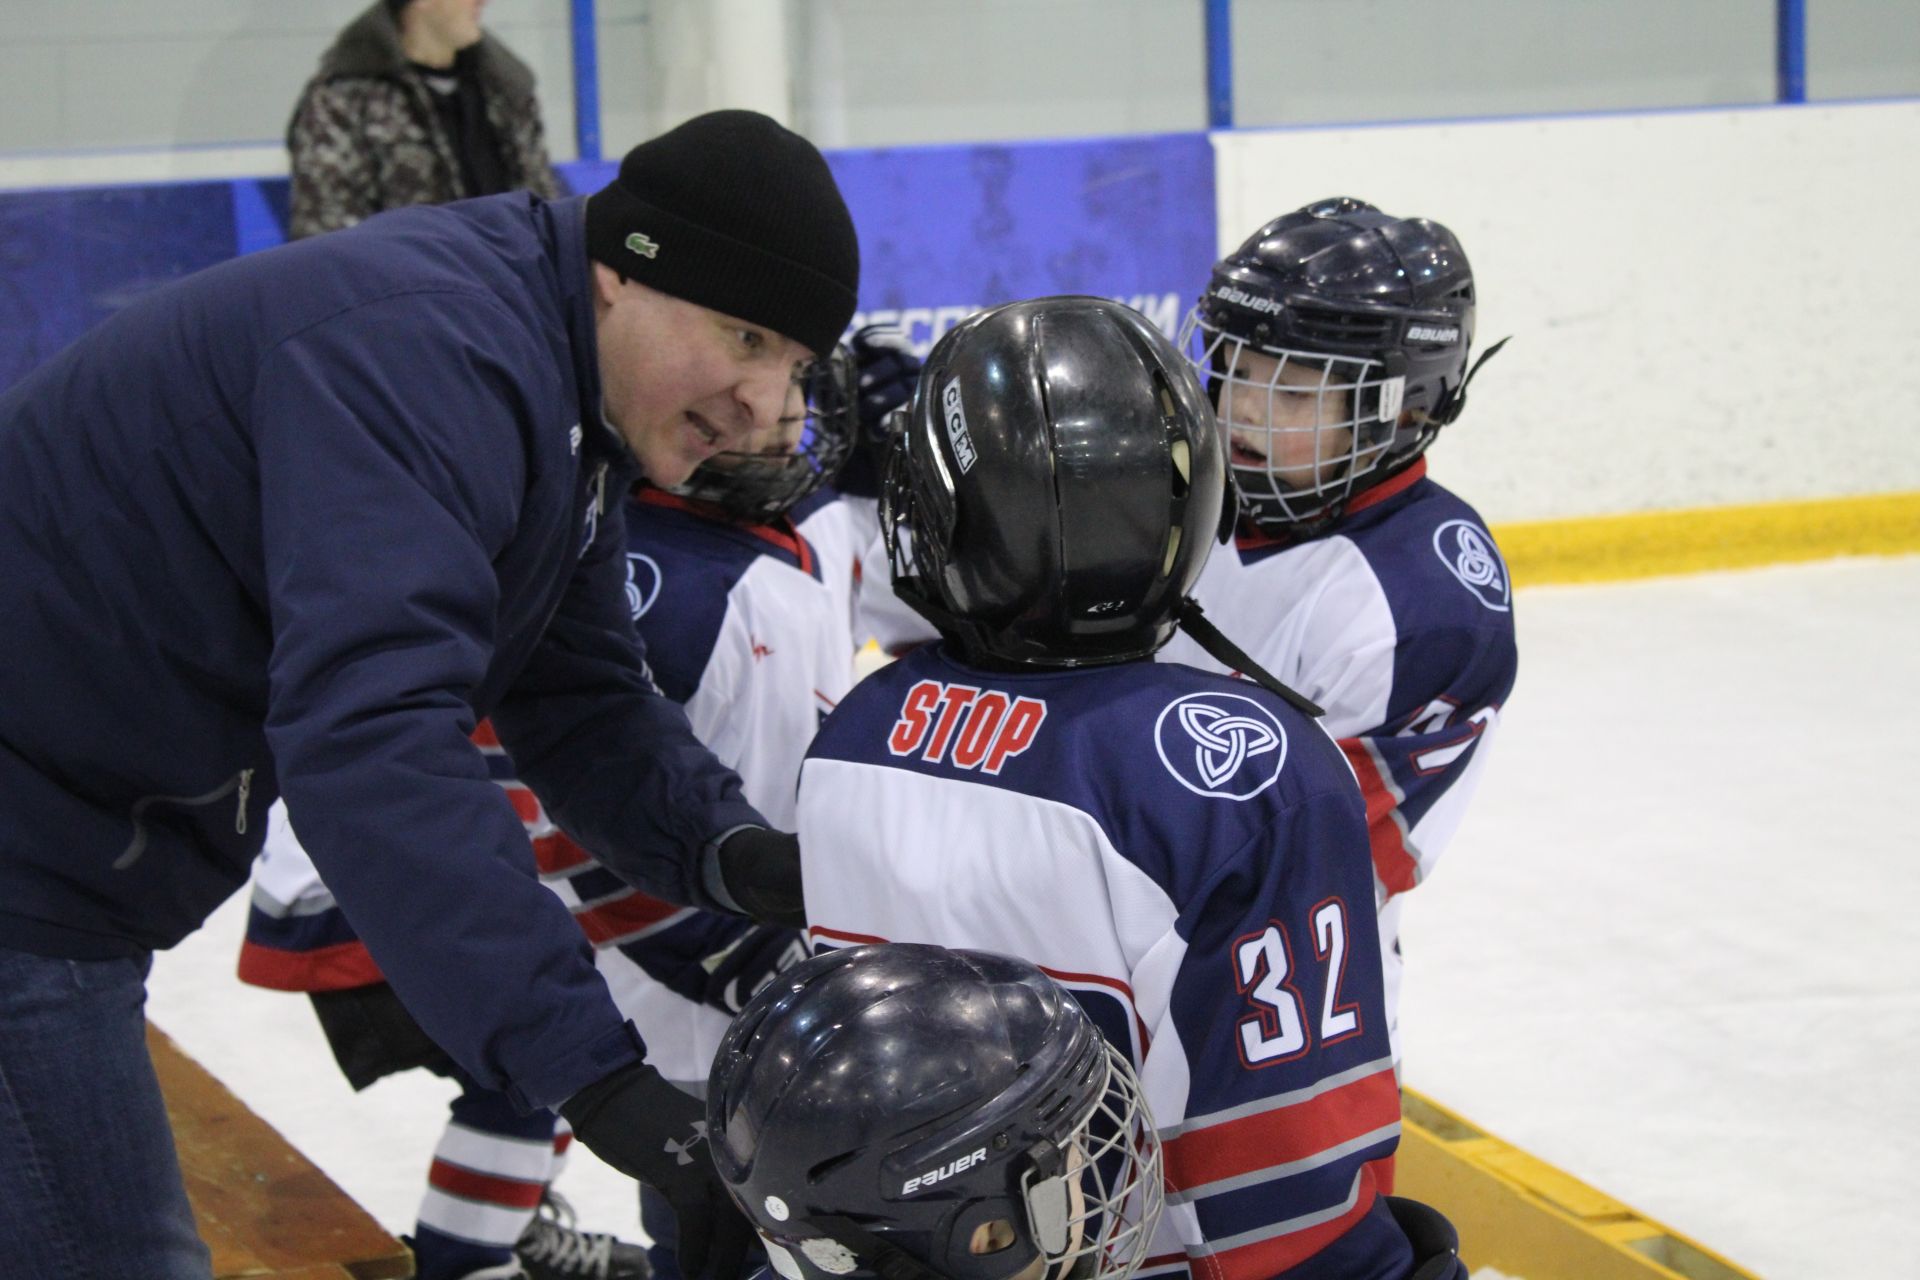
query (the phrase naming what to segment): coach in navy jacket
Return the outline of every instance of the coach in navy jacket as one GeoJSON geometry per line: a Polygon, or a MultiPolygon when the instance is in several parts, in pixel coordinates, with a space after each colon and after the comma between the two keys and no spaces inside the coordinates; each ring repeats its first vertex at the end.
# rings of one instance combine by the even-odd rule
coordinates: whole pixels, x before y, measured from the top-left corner
{"type": "Polygon", "coordinates": [[[490,714],[522,775],[567,829],[637,886],[695,906],[756,907],[759,865],[763,821],[650,680],[625,600],[619,500],[637,474],[667,486],[781,414],[793,365],[834,343],[855,307],[857,252],[851,220],[818,151],[763,116],[720,111],[634,149],[611,186],[584,201],[510,195],[385,215],[357,228],[219,265],[134,303],[0,397],[0,1086],[0,1257],[29,1274],[206,1275],[179,1193],[171,1146],[129,1168],[130,1133],[163,1121],[140,1039],[139,1004],[149,952],[175,944],[245,881],[276,794],[335,895],[418,1022],[470,1073],[529,1107],[563,1105],[589,1147],[675,1196],[683,1218],[710,1202],[706,1164],[673,1161],[699,1111],[638,1064],[644,1048],[615,1009],[565,908],[537,883],[523,826],[467,735],[490,714]],[[113,1182],[158,1184],[142,1226],[84,1182],[108,1177],[98,1143],[114,1143],[113,1182]],[[40,1240],[52,1204],[66,1243],[40,1240]],[[134,1083],[89,1085],[126,1066],[134,1083]],[[87,1002],[112,987],[111,1016],[87,1002]]]}

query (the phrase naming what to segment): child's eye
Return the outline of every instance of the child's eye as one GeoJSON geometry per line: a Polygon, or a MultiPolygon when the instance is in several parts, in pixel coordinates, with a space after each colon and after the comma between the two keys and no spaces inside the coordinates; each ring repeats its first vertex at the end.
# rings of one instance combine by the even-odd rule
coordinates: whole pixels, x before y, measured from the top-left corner
{"type": "Polygon", "coordinates": [[[766,339],[764,334],[754,330],[743,329],[738,331],[739,338],[744,349],[750,352],[759,352],[765,345],[766,339]]]}

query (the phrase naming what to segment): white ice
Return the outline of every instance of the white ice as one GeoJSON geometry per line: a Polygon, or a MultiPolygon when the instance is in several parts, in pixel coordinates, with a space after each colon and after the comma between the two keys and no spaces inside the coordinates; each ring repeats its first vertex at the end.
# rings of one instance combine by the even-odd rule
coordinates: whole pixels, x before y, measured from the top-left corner
{"type": "MultiPolygon", "coordinates": [[[[1920,895],[1920,843],[1909,830],[1920,679],[1920,557],[1856,560],[1613,585],[1522,590],[1516,603],[1522,668],[1482,790],[1451,851],[1406,908],[1407,984],[1403,1010],[1408,1082],[1469,1119],[1772,1280],[1917,1273],[1912,1228],[1920,1192],[1920,936],[1909,916],[1920,895]]],[[[452,1086],[417,1072],[352,1095],[332,1063],[305,1000],[242,986],[232,975],[245,909],[237,895],[197,935],[156,962],[152,1018],[393,1231],[409,1230],[452,1086]]],[[[591,1227],[638,1237],[631,1185],[578,1148],[559,1185],[591,1227]]]]}

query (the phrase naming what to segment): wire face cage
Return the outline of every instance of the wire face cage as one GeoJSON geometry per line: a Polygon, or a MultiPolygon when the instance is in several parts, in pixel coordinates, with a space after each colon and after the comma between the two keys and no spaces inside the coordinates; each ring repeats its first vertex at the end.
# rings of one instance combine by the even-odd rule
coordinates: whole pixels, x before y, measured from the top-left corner
{"type": "Polygon", "coordinates": [[[1177,342],[1207,384],[1225,437],[1245,512],[1256,519],[1291,524],[1305,524],[1346,503],[1362,480],[1386,460],[1404,404],[1406,378],[1390,374],[1382,361],[1357,356],[1333,355],[1252,343],[1220,327],[1195,306],[1188,314],[1177,342]]]}
{"type": "Polygon", "coordinates": [[[1063,1144],[1065,1166],[1051,1176],[1031,1168],[1021,1178],[1032,1230],[1048,1264],[1044,1274],[1052,1280],[1127,1280],[1147,1258],[1164,1206],[1163,1151],[1138,1079],[1128,1059],[1104,1040],[1106,1085],[1063,1144]]]}
{"type": "Polygon", "coordinates": [[[737,520],[762,522],[778,517],[835,477],[851,453],[857,428],[856,402],[857,380],[852,355],[844,345],[828,355],[805,364],[794,375],[777,431],[746,450],[719,453],[700,465],[685,484],[671,490],[680,496],[713,505],[737,520]]]}

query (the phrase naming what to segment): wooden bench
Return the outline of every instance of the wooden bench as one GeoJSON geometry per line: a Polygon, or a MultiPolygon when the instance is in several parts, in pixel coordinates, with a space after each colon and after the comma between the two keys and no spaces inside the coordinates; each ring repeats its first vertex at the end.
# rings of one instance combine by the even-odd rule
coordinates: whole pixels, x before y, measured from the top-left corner
{"type": "Polygon", "coordinates": [[[203,1239],[212,1250],[215,1280],[398,1280],[415,1275],[411,1252],[286,1140],[150,1023],[147,1039],[170,1116],[186,1186],[203,1239]]]}

